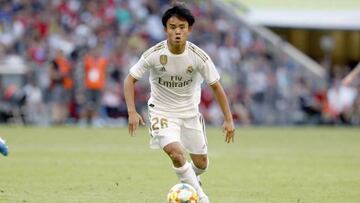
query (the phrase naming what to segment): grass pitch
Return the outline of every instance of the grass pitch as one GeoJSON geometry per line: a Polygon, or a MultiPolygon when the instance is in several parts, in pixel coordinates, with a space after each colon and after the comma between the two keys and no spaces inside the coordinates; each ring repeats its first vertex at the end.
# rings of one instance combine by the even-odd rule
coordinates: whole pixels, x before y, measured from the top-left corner
{"type": "MultiPolygon", "coordinates": [[[[8,157],[0,156],[0,203],[7,203],[135,203],[164,203],[167,190],[178,181],[171,168],[170,161],[162,151],[149,149],[146,129],[141,129],[136,138],[128,136],[126,129],[89,129],[67,128],[26,128],[0,127],[0,136],[7,140],[10,152],[8,157]]],[[[321,202],[332,203],[351,203],[360,202],[360,128],[243,128],[237,129],[236,143],[230,145],[225,144],[219,128],[208,128],[210,169],[202,178],[205,189],[213,203],[317,203],[321,202]]]]}

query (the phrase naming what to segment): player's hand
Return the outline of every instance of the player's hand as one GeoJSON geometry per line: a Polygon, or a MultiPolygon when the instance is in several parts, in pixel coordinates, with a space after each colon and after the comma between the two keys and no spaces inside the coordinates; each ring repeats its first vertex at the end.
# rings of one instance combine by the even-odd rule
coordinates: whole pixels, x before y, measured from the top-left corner
{"type": "Polygon", "coordinates": [[[233,143],[234,141],[235,129],[233,121],[232,120],[230,121],[224,121],[223,126],[223,131],[225,138],[225,142],[229,143],[231,142],[233,143]]]}
{"type": "Polygon", "coordinates": [[[136,134],[136,132],[139,126],[139,124],[145,125],[145,123],[143,119],[139,113],[135,112],[129,112],[128,123],[128,127],[129,133],[131,136],[135,136],[136,134]]]}

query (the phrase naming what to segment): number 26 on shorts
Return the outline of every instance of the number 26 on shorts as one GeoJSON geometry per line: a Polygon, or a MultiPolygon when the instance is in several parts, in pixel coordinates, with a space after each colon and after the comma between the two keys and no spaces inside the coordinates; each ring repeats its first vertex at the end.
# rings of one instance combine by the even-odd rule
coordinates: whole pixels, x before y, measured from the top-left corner
{"type": "Polygon", "coordinates": [[[168,120],[165,118],[164,118],[155,117],[151,118],[151,130],[156,130],[163,129],[168,127],[168,120]]]}

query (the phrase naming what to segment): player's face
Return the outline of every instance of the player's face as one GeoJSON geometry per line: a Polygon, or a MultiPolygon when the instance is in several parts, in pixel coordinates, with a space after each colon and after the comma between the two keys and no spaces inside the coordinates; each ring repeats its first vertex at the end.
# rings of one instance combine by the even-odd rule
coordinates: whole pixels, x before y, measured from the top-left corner
{"type": "Polygon", "coordinates": [[[174,16],[168,19],[166,26],[165,31],[167,35],[168,41],[169,42],[171,46],[181,46],[185,45],[186,42],[191,31],[191,28],[186,20],[182,20],[174,16]]]}

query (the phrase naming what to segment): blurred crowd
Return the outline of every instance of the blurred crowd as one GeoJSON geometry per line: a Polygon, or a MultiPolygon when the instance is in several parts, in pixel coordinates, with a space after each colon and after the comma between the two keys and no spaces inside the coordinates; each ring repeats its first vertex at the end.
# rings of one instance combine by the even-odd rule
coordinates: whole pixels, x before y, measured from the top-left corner
{"type": "MultiPolygon", "coordinates": [[[[161,15],[171,1],[163,0],[4,0],[0,2],[0,123],[9,123],[43,125],[57,125],[70,124],[99,126],[120,125],[126,124],[127,114],[123,96],[123,80],[129,69],[139,58],[146,49],[165,38],[161,21],[161,15]]],[[[303,74],[303,68],[285,54],[278,51],[263,39],[252,32],[245,26],[223,14],[209,1],[196,1],[188,5],[197,19],[190,40],[206,51],[214,61],[221,75],[223,84],[229,98],[235,121],[238,125],[255,125],[260,124],[273,125],[310,124],[360,124],[360,113],[359,80],[352,86],[343,86],[338,82],[350,69],[344,68],[329,75],[328,86],[321,89],[313,87],[312,81],[303,74]]],[[[217,106],[210,89],[204,86],[200,108],[208,124],[217,124],[222,122],[220,110],[217,106]]],[[[148,81],[143,80],[136,87],[137,109],[145,115],[149,89],[148,81]]]]}

